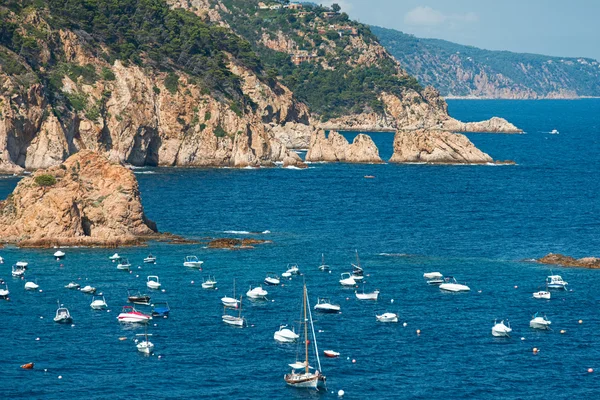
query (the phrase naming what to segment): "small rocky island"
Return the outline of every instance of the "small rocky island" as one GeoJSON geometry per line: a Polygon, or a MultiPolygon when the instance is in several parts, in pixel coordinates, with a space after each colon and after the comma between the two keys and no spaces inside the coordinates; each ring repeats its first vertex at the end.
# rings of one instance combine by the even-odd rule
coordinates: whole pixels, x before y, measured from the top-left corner
{"type": "Polygon", "coordinates": [[[600,258],[594,257],[586,257],[578,259],[560,254],[549,253],[549,254],[537,260],[539,263],[546,264],[551,264],[558,265],[566,267],[576,267],[594,269],[600,269],[600,258]]]}
{"type": "Polygon", "coordinates": [[[87,150],[83,150],[70,157],[60,165],[37,171],[30,176],[23,178],[6,200],[0,201],[0,241],[4,243],[14,243],[22,247],[79,246],[105,246],[136,245],[149,238],[157,236],[157,225],[145,216],[141,201],[138,183],[132,171],[118,163],[113,163],[100,154],[87,150]]]}

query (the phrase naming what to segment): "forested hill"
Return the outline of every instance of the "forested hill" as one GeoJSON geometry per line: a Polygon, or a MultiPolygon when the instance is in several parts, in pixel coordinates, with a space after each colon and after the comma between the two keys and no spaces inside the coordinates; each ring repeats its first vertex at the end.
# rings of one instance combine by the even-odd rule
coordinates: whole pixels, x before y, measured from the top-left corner
{"type": "Polygon", "coordinates": [[[372,26],[371,30],[379,38],[380,42],[400,63],[409,73],[417,77],[420,83],[433,86],[445,96],[469,96],[487,98],[569,98],[585,96],[600,96],[600,62],[587,58],[568,58],[502,51],[491,51],[435,39],[422,39],[399,31],[372,26]]]}

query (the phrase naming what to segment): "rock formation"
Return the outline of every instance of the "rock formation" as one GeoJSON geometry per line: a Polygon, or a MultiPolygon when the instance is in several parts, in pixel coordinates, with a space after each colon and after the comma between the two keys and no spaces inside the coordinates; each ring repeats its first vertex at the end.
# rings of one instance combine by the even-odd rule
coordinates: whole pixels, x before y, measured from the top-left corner
{"type": "Polygon", "coordinates": [[[537,260],[539,263],[559,265],[567,267],[577,267],[593,269],[600,269],[600,258],[594,257],[586,257],[578,259],[560,254],[549,253],[549,254],[537,260]]]}
{"type": "Polygon", "coordinates": [[[476,148],[470,140],[464,135],[442,131],[422,130],[417,130],[413,131],[398,131],[395,136],[394,141],[394,152],[390,162],[397,163],[410,163],[461,164],[484,164],[493,162],[492,158],[487,154],[476,148]]]}
{"type": "Polygon", "coordinates": [[[256,244],[272,243],[271,241],[259,239],[245,238],[243,239],[227,238],[212,239],[208,244],[208,248],[221,249],[252,249],[256,244]]]}
{"type": "Polygon", "coordinates": [[[523,131],[503,118],[493,117],[490,119],[485,121],[464,123],[453,118],[451,118],[443,122],[443,129],[456,132],[471,132],[494,133],[523,133],[523,131]]]}
{"type": "Polygon", "coordinates": [[[359,163],[382,163],[378,149],[370,137],[364,134],[357,135],[351,144],[339,133],[335,131],[331,131],[327,137],[322,129],[314,132],[311,137],[309,149],[306,155],[306,161],[315,162],[338,162],[359,163]]]}
{"type": "Polygon", "coordinates": [[[15,243],[21,246],[47,247],[57,245],[80,246],[112,246],[137,244],[145,238],[156,235],[157,229],[155,224],[146,218],[141,202],[137,181],[132,171],[119,164],[112,163],[103,156],[88,150],[83,150],[70,157],[62,164],[38,171],[20,181],[11,195],[5,200],[0,202],[0,241],[7,243],[15,243]]]}

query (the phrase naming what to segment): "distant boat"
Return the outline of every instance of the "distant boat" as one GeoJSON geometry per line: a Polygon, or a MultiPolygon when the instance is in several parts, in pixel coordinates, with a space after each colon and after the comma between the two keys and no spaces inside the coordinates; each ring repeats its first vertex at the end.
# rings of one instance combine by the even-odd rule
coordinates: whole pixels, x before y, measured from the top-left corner
{"type": "Polygon", "coordinates": [[[243,327],[247,326],[247,323],[245,319],[241,316],[242,308],[242,297],[240,296],[238,311],[238,316],[235,316],[227,314],[227,311],[228,307],[224,307],[224,313],[222,317],[222,321],[227,324],[230,325],[238,327],[243,327]]]}
{"type": "Polygon", "coordinates": [[[68,309],[61,304],[60,304],[58,308],[57,309],[56,314],[53,320],[58,323],[66,324],[70,324],[73,320],[70,314],[68,309]]]}
{"type": "Polygon", "coordinates": [[[23,277],[26,270],[26,268],[24,267],[16,264],[12,266],[12,276],[15,277],[23,277]]]}
{"type": "Polygon", "coordinates": [[[326,350],[323,352],[326,357],[331,358],[336,358],[340,356],[340,353],[332,350],[326,350]]]}
{"type": "Polygon", "coordinates": [[[21,267],[25,269],[29,268],[28,267],[28,262],[22,261],[18,261],[14,264],[18,267],[21,267]]]}
{"type": "Polygon", "coordinates": [[[359,256],[357,250],[355,250],[356,254],[356,264],[352,264],[353,269],[352,274],[352,276],[356,281],[361,280],[364,278],[364,271],[360,264],[360,261],[359,256]]]}
{"type": "Polygon", "coordinates": [[[36,290],[40,287],[39,286],[37,283],[37,281],[29,281],[25,283],[24,288],[25,290],[32,291],[36,290]]]}
{"type": "Polygon", "coordinates": [[[119,261],[117,265],[117,269],[120,270],[125,270],[129,271],[131,269],[131,265],[128,259],[126,258],[119,258],[119,261]]]}
{"type": "Polygon", "coordinates": [[[118,253],[117,253],[113,254],[114,255],[108,257],[109,259],[110,260],[114,262],[120,259],[121,258],[118,253]]]}
{"type": "Polygon", "coordinates": [[[145,327],[145,333],[143,334],[136,334],[136,336],[143,336],[144,340],[140,341],[136,343],[136,347],[138,351],[146,354],[150,354],[152,353],[154,349],[154,345],[153,343],[149,341],[148,337],[153,335],[147,333],[147,324],[145,327]]]}
{"type": "Polygon", "coordinates": [[[168,317],[170,312],[170,308],[168,302],[164,301],[165,302],[156,302],[153,304],[152,317],[161,317],[166,318],[168,317]]]}
{"type": "Polygon", "coordinates": [[[329,265],[325,264],[324,258],[324,254],[322,254],[322,260],[321,265],[319,265],[318,269],[321,271],[329,271],[330,269],[329,265]]]}
{"type": "Polygon", "coordinates": [[[234,308],[238,308],[240,304],[238,299],[237,301],[235,291],[236,283],[234,278],[233,283],[233,293],[232,297],[224,296],[226,297],[221,298],[222,303],[225,307],[234,308]]]}
{"type": "Polygon", "coordinates": [[[265,279],[264,280],[265,285],[276,286],[280,284],[280,280],[278,276],[273,273],[267,273],[267,275],[265,279]]]}
{"type": "Polygon", "coordinates": [[[0,299],[7,300],[9,300],[9,296],[10,292],[6,283],[4,283],[4,288],[0,288],[0,299]]]}
{"type": "Polygon", "coordinates": [[[333,304],[329,298],[327,297],[319,297],[317,303],[314,307],[315,311],[318,311],[324,313],[339,313],[341,308],[339,304],[333,304]]]}
{"type": "Polygon", "coordinates": [[[132,306],[123,306],[122,311],[117,318],[119,322],[124,323],[146,323],[153,318],[149,315],[144,314],[138,311],[132,306]]]}
{"type": "Polygon", "coordinates": [[[364,290],[364,284],[363,287],[363,292],[359,294],[356,290],[355,293],[357,299],[362,300],[377,300],[379,295],[380,291],[377,289],[370,293],[365,293],[364,290]]]}
{"type": "Polygon", "coordinates": [[[96,288],[89,285],[87,285],[80,289],[80,290],[82,293],[93,294],[95,293],[97,289],[96,288]]]}
{"type": "Polygon", "coordinates": [[[351,287],[356,285],[356,282],[353,276],[349,273],[343,273],[341,274],[341,278],[339,281],[342,286],[351,287]]]}
{"type": "Polygon", "coordinates": [[[390,322],[394,323],[398,322],[398,315],[394,313],[391,313],[387,312],[380,315],[376,315],[376,317],[377,321],[382,322],[390,322]]]}
{"type": "Polygon", "coordinates": [[[548,133],[553,134],[559,134],[559,131],[557,129],[553,129],[548,133]]]}
{"type": "Polygon", "coordinates": [[[444,283],[440,284],[439,287],[442,290],[452,292],[461,292],[470,291],[470,288],[468,286],[463,284],[459,284],[455,278],[451,276],[444,278],[444,283]]]}
{"type": "MultiPolygon", "coordinates": [[[[295,275],[299,274],[299,268],[297,264],[288,264],[287,267],[286,273],[293,275],[295,275]]],[[[282,275],[283,277],[283,274],[282,275]]]]}
{"type": "Polygon", "coordinates": [[[293,387],[302,388],[311,388],[319,390],[321,389],[326,390],[325,385],[326,378],[321,372],[321,368],[317,343],[312,316],[309,305],[306,284],[303,285],[303,312],[304,338],[304,361],[297,361],[289,365],[292,369],[290,373],[284,375],[284,379],[287,384],[293,387]],[[309,343],[311,343],[309,339],[309,323],[312,336],[312,344],[314,345],[314,353],[316,357],[317,365],[316,371],[309,364],[309,343]],[[313,373],[311,369],[315,371],[313,373]]]}
{"type": "Polygon", "coordinates": [[[95,310],[99,310],[103,309],[107,307],[107,304],[105,299],[104,296],[93,296],[92,298],[92,302],[90,303],[90,307],[95,310]]]}
{"type": "Polygon", "coordinates": [[[198,257],[194,256],[186,256],[184,260],[183,266],[187,267],[194,268],[202,269],[202,265],[204,262],[199,260],[198,257]]]}
{"type": "Polygon", "coordinates": [[[151,299],[149,295],[143,294],[138,290],[134,289],[127,289],[128,295],[128,302],[130,302],[136,304],[145,305],[149,305],[150,303],[150,299],[151,299]]]}
{"type": "Polygon", "coordinates": [[[56,258],[56,260],[59,260],[65,257],[66,254],[62,251],[58,250],[53,255],[54,258],[56,258]]]}
{"type": "Polygon", "coordinates": [[[443,276],[440,272],[430,272],[428,273],[424,273],[423,277],[427,280],[427,284],[432,285],[439,285],[443,283],[444,283],[443,276]]]}
{"type": "Polygon", "coordinates": [[[263,287],[259,285],[259,286],[252,288],[252,286],[250,286],[250,287],[246,294],[248,298],[255,300],[266,300],[266,296],[268,295],[268,292],[262,288],[263,287]]]}
{"type": "Polygon", "coordinates": [[[533,297],[537,299],[550,299],[551,297],[551,293],[547,291],[540,291],[533,293],[533,297]]]}
{"type": "Polygon", "coordinates": [[[4,264],[4,258],[0,256],[0,264],[4,264]]]}
{"type": "Polygon", "coordinates": [[[71,282],[63,287],[70,289],[79,289],[80,287],[81,286],[77,283],[75,282],[71,282]]]}
{"type": "Polygon", "coordinates": [[[564,281],[560,275],[552,275],[548,276],[546,281],[546,285],[548,289],[561,289],[566,290],[566,285],[567,287],[568,283],[564,281]]]}
{"type": "Polygon", "coordinates": [[[156,263],[156,257],[151,254],[149,254],[143,261],[144,263],[148,263],[152,264],[156,263]]]}
{"type": "Polygon", "coordinates": [[[296,341],[299,337],[300,336],[293,331],[288,328],[287,329],[287,325],[281,325],[279,329],[279,330],[274,333],[274,339],[279,342],[282,343],[291,343],[296,342],[296,341]]]}
{"type": "Polygon", "coordinates": [[[161,285],[160,280],[159,282],[159,277],[155,275],[150,275],[152,276],[147,276],[147,286],[149,289],[153,289],[156,290],[160,289],[161,285]]]}
{"type": "Polygon", "coordinates": [[[201,285],[203,289],[216,289],[216,286],[217,282],[215,278],[210,276],[206,279],[205,279],[201,285]]]}
{"type": "Polygon", "coordinates": [[[546,330],[550,329],[551,321],[548,320],[546,316],[540,316],[536,313],[530,322],[530,327],[534,329],[539,329],[546,330]]]}
{"type": "Polygon", "coordinates": [[[496,337],[509,337],[512,330],[509,323],[505,324],[503,319],[500,323],[499,323],[495,321],[493,326],[492,329],[492,335],[496,337]]]}

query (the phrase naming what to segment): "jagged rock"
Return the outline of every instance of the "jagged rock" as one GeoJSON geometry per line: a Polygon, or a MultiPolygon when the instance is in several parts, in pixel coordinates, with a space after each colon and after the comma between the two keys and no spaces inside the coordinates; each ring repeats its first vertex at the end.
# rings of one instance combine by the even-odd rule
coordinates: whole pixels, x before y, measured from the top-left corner
{"type": "Polygon", "coordinates": [[[156,234],[157,230],[156,225],[145,216],[141,202],[138,184],[133,172],[121,165],[111,163],[104,157],[92,151],[84,150],[70,157],[61,165],[38,171],[31,176],[22,179],[8,198],[0,203],[0,241],[7,243],[15,243],[21,246],[48,247],[58,245],[81,246],[111,246],[136,244],[145,238],[156,234]],[[47,186],[41,185],[40,180],[42,175],[49,175],[55,178],[56,182],[47,186]]]}
{"type": "Polygon", "coordinates": [[[269,127],[269,131],[272,136],[283,144],[284,144],[287,149],[308,149],[310,143],[310,139],[314,130],[315,129],[308,124],[293,122],[288,122],[283,125],[275,124],[271,124],[269,127]]]}
{"type": "Polygon", "coordinates": [[[247,249],[252,248],[255,244],[272,243],[266,240],[246,238],[247,239],[222,238],[211,240],[208,244],[208,248],[227,249],[238,249],[243,248],[247,249]]]}
{"type": "Polygon", "coordinates": [[[503,118],[493,117],[491,119],[479,122],[471,122],[465,123],[452,118],[444,121],[443,126],[444,129],[456,132],[475,132],[498,133],[523,133],[523,131],[503,118]]]}
{"type": "Polygon", "coordinates": [[[567,267],[577,267],[595,269],[600,269],[600,258],[594,257],[586,257],[578,259],[560,254],[549,253],[549,254],[537,260],[539,263],[559,265],[567,267]]]}
{"type": "Polygon", "coordinates": [[[414,131],[398,131],[395,136],[394,141],[394,152],[390,162],[397,163],[420,163],[453,164],[457,163],[466,164],[484,164],[493,162],[492,158],[487,154],[476,148],[470,140],[464,135],[442,131],[420,130],[414,131]]]}
{"type": "Polygon", "coordinates": [[[357,135],[351,145],[342,134],[331,130],[326,138],[325,131],[321,130],[313,133],[310,143],[309,149],[306,155],[306,161],[317,162],[331,162],[366,163],[382,163],[377,147],[369,136],[364,134],[357,135]]]}

